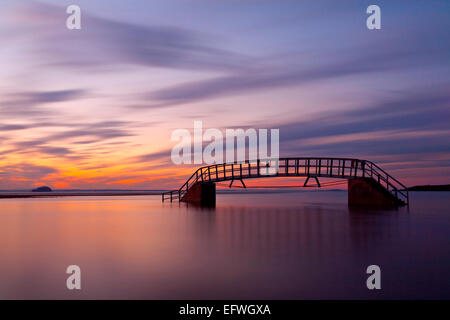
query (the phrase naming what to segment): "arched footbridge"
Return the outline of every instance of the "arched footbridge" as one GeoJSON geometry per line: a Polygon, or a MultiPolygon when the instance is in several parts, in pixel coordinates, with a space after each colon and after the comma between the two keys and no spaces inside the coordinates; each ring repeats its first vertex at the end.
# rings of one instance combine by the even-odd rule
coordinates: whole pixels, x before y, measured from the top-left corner
{"type": "Polygon", "coordinates": [[[314,179],[317,186],[321,187],[319,178],[336,178],[348,180],[349,205],[369,205],[396,206],[409,204],[408,188],[371,161],[347,158],[298,157],[296,158],[262,159],[237,163],[215,164],[198,168],[179,189],[162,193],[162,201],[183,201],[208,205],[215,204],[215,183],[226,181],[231,181],[230,186],[235,181],[240,181],[245,189],[244,180],[249,179],[276,177],[305,177],[305,187],[310,179],[314,179]]]}

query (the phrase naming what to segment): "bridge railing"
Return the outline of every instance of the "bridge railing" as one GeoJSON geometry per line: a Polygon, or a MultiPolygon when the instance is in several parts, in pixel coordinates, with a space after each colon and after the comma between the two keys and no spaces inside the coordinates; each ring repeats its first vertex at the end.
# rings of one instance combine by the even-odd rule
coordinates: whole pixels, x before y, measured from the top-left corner
{"type": "Polygon", "coordinates": [[[367,167],[365,168],[363,177],[371,177],[392,194],[398,199],[402,201],[406,204],[409,204],[409,195],[407,187],[378,166],[372,162],[366,160],[367,167]]]}
{"type": "Polygon", "coordinates": [[[177,199],[181,200],[191,187],[197,183],[216,182],[278,176],[329,177],[349,179],[359,177],[365,177],[374,179],[377,183],[397,198],[407,204],[409,203],[409,199],[407,187],[405,186],[374,163],[366,160],[347,158],[328,158],[318,157],[314,158],[301,157],[297,158],[262,159],[246,161],[241,163],[234,163],[216,164],[202,167],[197,169],[183,185],[177,190],[166,192],[162,194],[162,199],[172,201],[177,199]]]}

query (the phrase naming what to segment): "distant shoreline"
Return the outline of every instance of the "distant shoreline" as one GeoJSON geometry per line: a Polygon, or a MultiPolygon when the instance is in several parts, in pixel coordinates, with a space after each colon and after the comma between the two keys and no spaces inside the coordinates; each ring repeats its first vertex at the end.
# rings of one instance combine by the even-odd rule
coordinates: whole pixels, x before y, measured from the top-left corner
{"type": "Polygon", "coordinates": [[[450,184],[446,184],[448,185],[423,185],[415,186],[408,188],[408,191],[450,191],[450,184]]]}
{"type": "Polygon", "coordinates": [[[19,192],[11,191],[13,192],[4,191],[0,191],[0,199],[17,198],[31,198],[54,197],[58,197],[91,196],[126,196],[149,195],[160,195],[162,191],[157,190],[155,191],[131,191],[125,191],[63,191],[41,192],[19,192]]]}

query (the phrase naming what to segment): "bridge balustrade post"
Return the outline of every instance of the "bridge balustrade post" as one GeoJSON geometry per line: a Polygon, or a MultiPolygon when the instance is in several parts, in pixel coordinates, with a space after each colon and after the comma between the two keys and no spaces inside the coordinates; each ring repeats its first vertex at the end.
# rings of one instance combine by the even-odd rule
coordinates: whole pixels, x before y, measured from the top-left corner
{"type": "Polygon", "coordinates": [[[361,161],[362,176],[365,177],[365,161],[361,161]]]}
{"type": "Polygon", "coordinates": [[[211,180],[211,175],[210,170],[210,166],[208,166],[208,176],[210,182],[211,180]]]}
{"type": "Polygon", "coordinates": [[[257,175],[259,178],[260,174],[260,161],[258,158],[257,163],[257,175]]]}

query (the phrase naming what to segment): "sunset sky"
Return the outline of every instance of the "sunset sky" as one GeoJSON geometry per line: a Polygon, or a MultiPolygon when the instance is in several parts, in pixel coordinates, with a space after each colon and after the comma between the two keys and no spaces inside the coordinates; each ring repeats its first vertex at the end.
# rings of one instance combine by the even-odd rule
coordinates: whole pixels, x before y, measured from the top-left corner
{"type": "Polygon", "coordinates": [[[326,156],[363,158],[375,162],[407,185],[450,183],[450,2],[445,0],[411,1],[360,1],[172,0],[69,0],[38,1],[2,0],[0,6],[0,189],[27,189],[41,184],[66,189],[165,189],[180,186],[195,166],[171,164],[170,150],[176,144],[170,140],[172,131],[179,128],[192,128],[195,120],[202,120],[205,128],[280,128],[280,156],[326,156]],[[381,6],[382,30],[367,30],[365,9],[372,3],[381,6]],[[66,6],[78,4],[82,11],[82,30],[66,29],[66,6]]]}

